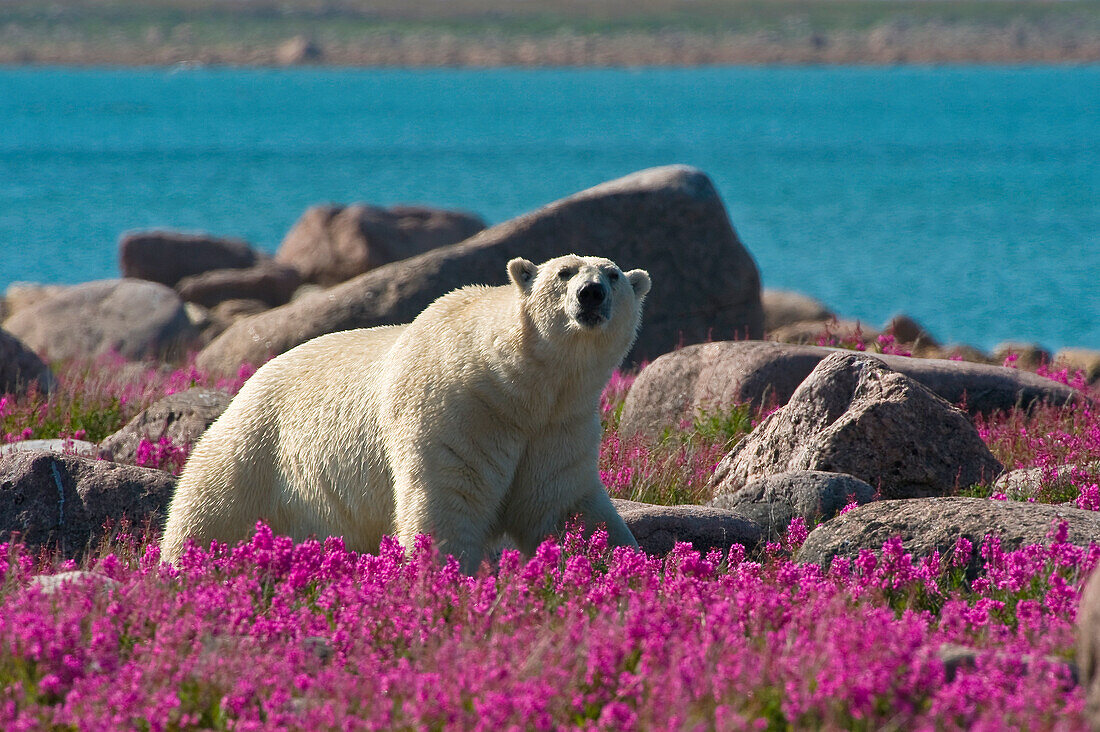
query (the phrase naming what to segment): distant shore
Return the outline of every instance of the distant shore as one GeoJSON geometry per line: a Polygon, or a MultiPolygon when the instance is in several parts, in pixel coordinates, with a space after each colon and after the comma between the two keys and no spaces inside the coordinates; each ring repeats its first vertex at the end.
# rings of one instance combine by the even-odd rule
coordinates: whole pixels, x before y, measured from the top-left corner
{"type": "Polygon", "coordinates": [[[152,37],[149,42],[123,40],[109,43],[89,39],[0,44],[0,65],[120,66],[216,66],[279,67],[305,65],[351,67],[601,67],[773,65],[1015,64],[1083,64],[1100,62],[1100,34],[1045,29],[1019,24],[998,30],[930,25],[908,28],[884,24],[866,31],[839,31],[784,38],[769,32],[706,35],[697,33],[668,32],[597,35],[562,33],[547,36],[477,35],[427,32],[378,34],[349,40],[316,38],[306,35],[261,41],[199,43],[152,37]]]}
{"type": "Polygon", "coordinates": [[[352,67],[601,67],[847,64],[1079,64],[1100,62],[1100,0],[598,0],[370,0],[84,0],[50,4],[35,0],[4,0],[0,5],[0,65],[123,66],[170,66],[183,65],[273,67],[311,64],[352,67]]]}

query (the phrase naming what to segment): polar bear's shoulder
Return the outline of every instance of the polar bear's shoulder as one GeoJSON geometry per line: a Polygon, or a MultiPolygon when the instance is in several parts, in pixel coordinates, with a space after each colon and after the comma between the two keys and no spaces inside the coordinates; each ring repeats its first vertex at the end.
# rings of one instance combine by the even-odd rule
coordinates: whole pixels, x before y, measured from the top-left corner
{"type": "Polygon", "coordinates": [[[500,317],[513,318],[517,300],[514,288],[506,285],[502,286],[470,285],[452,291],[440,297],[432,303],[414,319],[412,325],[432,324],[471,325],[500,317]]]}

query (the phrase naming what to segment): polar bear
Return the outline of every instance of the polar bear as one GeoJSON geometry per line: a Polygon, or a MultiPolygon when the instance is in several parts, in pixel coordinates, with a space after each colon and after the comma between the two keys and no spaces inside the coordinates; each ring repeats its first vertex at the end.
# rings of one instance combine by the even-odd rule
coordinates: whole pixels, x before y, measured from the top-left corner
{"type": "Polygon", "coordinates": [[[276,532],[296,538],[342,536],[349,549],[375,552],[383,535],[394,534],[408,548],[417,534],[431,534],[442,552],[456,556],[465,573],[477,571],[489,542],[508,534],[526,554],[576,514],[587,527],[606,526],[611,545],[638,545],[611,502],[598,474],[600,391],[634,342],[651,279],[645,270],[621,271],[610,259],[568,255],[537,265],[520,257],[507,263],[508,285],[464,287],[439,298],[409,324],[338,332],[315,338],[273,359],[256,372],[195,447],[183,471],[170,507],[161,547],[163,560],[175,561],[188,540],[235,542],[249,537],[261,518],[276,532]]]}

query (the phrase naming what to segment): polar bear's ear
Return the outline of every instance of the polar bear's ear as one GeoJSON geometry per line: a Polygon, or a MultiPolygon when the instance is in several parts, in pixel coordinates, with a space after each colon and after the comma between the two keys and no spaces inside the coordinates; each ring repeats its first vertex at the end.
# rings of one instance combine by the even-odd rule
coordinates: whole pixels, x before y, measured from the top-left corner
{"type": "Polygon", "coordinates": [[[507,268],[510,280],[520,291],[524,295],[530,292],[533,283],[538,269],[537,265],[528,260],[521,258],[515,258],[508,262],[507,268]]]}
{"type": "Polygon", "coordinates": [[[635,269],[624,274],[631,284],[633,288],[636,298],[640,299],[646,295],[650,289],[651,285],[651,280],[647,271],[639,269],[635,269]]]}

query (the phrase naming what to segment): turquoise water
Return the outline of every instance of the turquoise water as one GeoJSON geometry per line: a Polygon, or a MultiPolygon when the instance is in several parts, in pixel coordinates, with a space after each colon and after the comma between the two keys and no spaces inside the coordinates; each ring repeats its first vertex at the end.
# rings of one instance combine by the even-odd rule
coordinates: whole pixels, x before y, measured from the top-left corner
{"type": "Polygon", "coordinates": [[[735,226],[760,267],[765,286],[795,289],[814,295],[841,313],[877,325],[899,310],[913,315],[941,340],[990,347],[1003,339],[1031,339],[1050,347],[1100,345],[1100,67],[1032,68],[967,67],[638,70],[349,71],[345,70],[0,70],[0,291],[13,281],[70,282],[117,276],[116,242],[126,229],[163,227],[240,236],[271,252],[305,206],[323,201],[419,202],[473,210],[493,224],[594,184],[651,166],[683,162],[706,170],[720,190],[735,226]]]}

